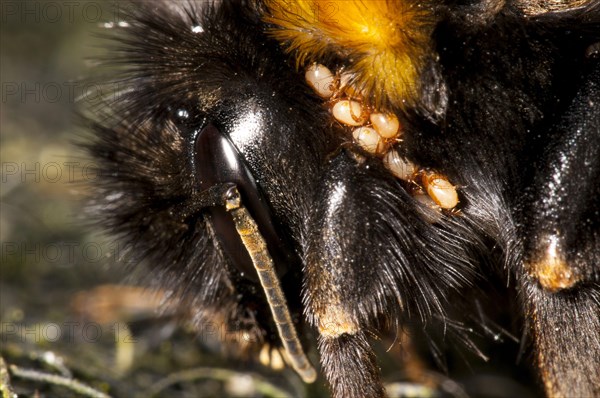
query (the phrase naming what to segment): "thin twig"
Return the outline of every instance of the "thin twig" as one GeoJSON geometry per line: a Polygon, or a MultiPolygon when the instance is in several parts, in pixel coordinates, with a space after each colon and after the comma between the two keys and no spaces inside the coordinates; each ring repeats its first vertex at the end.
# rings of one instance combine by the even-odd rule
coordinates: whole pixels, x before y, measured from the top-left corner
{"type": "Polygon", "coordinates": [[[46,373],[35,370],[21,368],[15,365],[10,365],[10,370],[13,376],[26,379],[62,386],[83,395],[93,398],[110,398],[110,396],[91,387],[75,379],[65,377],[59,375],[46,373]]]}
{"type": "Polygon", "coordinates": [[[63,376],[68,378],[72,378],[73,376],[70,370],[65,366],[63,358],[52,351],[36,352],[35,351],[30,353],[30,358],[41,361],[43,363],[51,367],[58,372],[63,376]]]}
{"type": "Polygon", "coordinates": [[[414,383],[404,382],[397,382],[395,383],[390,383],[385,386],[386,395],[392,398],[406,398],[413,397],[432,398],[438,396],[437,391],[429,387],[414,383]]]}
{"type": "MultiPolygon", "coordinates": [[[[223,381],[228,381],[236,377],[247,377],[248,373],[242,373],[226,369],[201,367],[182,371],[171,374],[152,385],[148,390],[143,393],[142,397],[151,397],[156,396],[162,391],[174,384],[192,381],[199,379],[211,379],[223,381]]],[[[273,397],[283,397],[281,398],[293,397],[290,393],[270,383],[256,375],[251,375],[256,390],[263,395],[273,397]]]]}

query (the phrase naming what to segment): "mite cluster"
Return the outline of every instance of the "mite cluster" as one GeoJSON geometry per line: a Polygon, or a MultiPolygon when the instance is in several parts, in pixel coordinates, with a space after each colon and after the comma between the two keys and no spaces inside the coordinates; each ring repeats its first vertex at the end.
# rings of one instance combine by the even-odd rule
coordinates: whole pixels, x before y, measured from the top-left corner
{"type": "Polygon", "coordinates": [[[391,113],[382,112],[362,104],[360,91],[350,84],[351,75],[341,72],[334,74],[330,69],[323,65],[314,63],[307,68],[305,78],[307,82],[319,96],[327,100],[334,118],[343,125],[352,128],[351,135],[353,142],[369,154],[382,158],[386,167],[393,175],[407,183],[411,193],[417,200],[433,211],[425,213],[430,222],[437,222],[441,216],[441,209],[453,211],[459,203],[457,188],[449,182],[448,178],[438,173],[422,169],[401,155],[397,150],[397,146],[401,145],[403,132],[398,117],[391,113]]]}

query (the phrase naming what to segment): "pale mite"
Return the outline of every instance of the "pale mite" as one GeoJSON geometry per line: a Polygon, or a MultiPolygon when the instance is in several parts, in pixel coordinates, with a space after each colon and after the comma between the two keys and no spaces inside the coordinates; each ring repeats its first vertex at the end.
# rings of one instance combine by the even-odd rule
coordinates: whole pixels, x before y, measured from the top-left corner
{"type": "Polygon", "coordinates": [[[363,107],[359,102],[351,100],[341,100],[336,103],[333,107],[332,112],[335,119],[346,125],[351,126],[361,126],[366,122],[366,118],[363,112],[363,107]]]}
{"type": "Polygon", "coordinates": [[[352,134],[355,141],[366,151],[370,153],[374,154],[378,153],[381,149],[382,141],[380,136],[375,129],[368,127],[359,127],[354,129],[352,134]]]}
{"type": "Polygon", "coordinates": [[[374,128],[379,134],[382,137],[388,139],[396,138],[399,133],[400,126],[398,118],[394,114],[376,113],[372,113],[370,116],[370,120],[374,128]]]}
{"type": "Polygon", "coordinates": [[[438,174],[432,173],[427,173],[423,175],[423,183],[429,196],[441,207],[444,209],[453,209],[459,203],[456,187],[451,184],[446,178],[438,174]]]}
{"type": "Polygon", "coordinates": [[[323,98],[329,98],[335,93],[335,78],[332,72],[328,68],[323,65],[314,63],[308,68],[305,74],[306,80],[316,93],[323,98]]]}
{"type": "Polygon", "coordinates": [[[413,179],[413,177],[417,171],[417,169],[415,165],[409,161],[404,159],[399,155],[397,151],[392,149],[385,154],[384,159],[384,163],[387,169],[391,171],[395,176],[405,181],[409,181],[413,179]]]}
{"type": "Polygon", "coordinates": [[[407,182],[413,182],[422,186],[427,194],[422,192],[413,194],[414,198],[432,210],[423,215],[429,222],[436,223],[442,216],[442,209],[450,210],[456,207],[459,201],[456,187],[449,182],[447,178],[437,173],[420,171],[416,165],[400,156],[398,152],[392,148],[393,143],[398,141],[402,133],[402,129],[398,118],[395,114],[381,112],[364,107],[359,101],[351,99],[356,92],[350,83],[352,75],[346,72],[338,73],[338,77],[325,66],[315,63],[308,67],[305,76],[308,83],[318,95],[329,100],[333,117],[345,126],[358,127],[352,130],[352,137],[354,142],[367,152],[382,158],[385,167],[396,177],[407,182]],[[420,173],[421,181],[415,180],[420,173]]]}

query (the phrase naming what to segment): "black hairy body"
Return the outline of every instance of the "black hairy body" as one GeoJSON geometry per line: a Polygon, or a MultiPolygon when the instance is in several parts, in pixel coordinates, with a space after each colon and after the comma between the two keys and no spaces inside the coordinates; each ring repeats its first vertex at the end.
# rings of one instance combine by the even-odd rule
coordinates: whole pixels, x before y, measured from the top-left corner
{"type": "MultiPolygon", "coordinates": [[[[205,211],[192,206],[203,161],[195,147],[196,137],[207,126],[214,126],[235,144],[268,202],[278,231],[292,254],[287,264],[275,264],[295,323],[317,334],[322,368],[335,396],[377,396],[383,394],[376,361],[366,337],[410,327],[411,333],[444,323],[460,312],[475,312],[471,302],[486,278],[493,274],[518,292],[518,310],[547,394],[587,396],[600,395],[600,66],[595,48],[600,40],[600,4],[571,11],[525,18],[507,4],[489,18],[468,18],[483,4],[433,4],[440,17],[432,37],[448,99],[439,119],[424,118],[421,109],[398,109],[404,128],[402,154],[424,168],[443,171],[460,188],[460,214],[447,214],[433,225],[423,216],[422,207],[407,191],[405,184],[392,176],[379,159],[364,154],[342,137],[341,128],[305,83],[301,72],[269,35],[269,26],[261,21],[261,5],[224,3],[212,6],[191,3],[179,5],[151,4],[133,13],[128,31],[116,41],[118,76],[130,86],[94,125],[97,137],[88,148],[103,169],[92,208],[103,214],[102,225],[123,239],[135,257],[151,266],[150,283],[173,292],[174,300],[199,324],[216,321],[249,337],[227,342],[233,352],[257,353],[262,342],[279,344],[262,288],[248,271],[232,264],[205,211]],[[543,263],[550,238],[575,277],[567,287],[541,282],[533,264],[543,263]]],[[[322,63],[343,63],[337,54],[322,63]]],[[[313,335],[300,333],[305,344],[311,344],[313,335]]],[[[462,318],[475,323],[475,315],[462,318]]],[[[439,85],[439,75],[430,84],[439,85]]]]}

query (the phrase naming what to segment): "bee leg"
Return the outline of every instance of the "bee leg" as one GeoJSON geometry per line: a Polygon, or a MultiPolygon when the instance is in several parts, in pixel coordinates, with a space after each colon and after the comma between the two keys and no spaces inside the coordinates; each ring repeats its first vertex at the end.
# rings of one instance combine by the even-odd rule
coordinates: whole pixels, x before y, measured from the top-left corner
{"type": "Polygon", "coordinates": [[[524,257],[524,271],[521,277],[526,309],[531,322],[538,365],[548,395],[553,397],[574,396],[600,396],[600,283],[600,156],[600,62],[595,71],[590,74],[556,131],[556,135],[546,152],[544,162],[535,172],[531,197],[521,217],[524,257]]]}
{"type": "MultiPolygon", "coordinates": [[[[321,363],[324,374],[330,385],[333,396],[337,398],[348,397],[384,397],[384,392],[376,362],[376,357],[368,341],[365,333],[351,315],[337,299],[334,293],[330,299],[315,309],[312,317],[317,323],[319,332],[318,348],[321,355],[321,363]]],[[[334,287],[332,291],[338,290],[334,287]]]]}
{"type": "MultiPolygon", "coordinates": [[[[319,331],[318,346],[321,357],[321,365],[326,378],[330,385],[333,396],[337,398],[348,397],[383,397],[384,393],[375,356],[364,331],[349,310],[348,306],[349,302],[342,304],[338,292],[344,289],[344,284],[342,279],[340,285],[334,286],[330,285],[313,288],[317,290],[325,289],[330,291],[326,299],[308,309],[309,317],[317,327],[319,331]]],[[[327,270],[323,270],[322,276],[328,279],[332,274],[327,275],[327,270]]]]}
{"type": "Polygon", "coordinates": [[[364,331],[348,310],[339,300],[339,296],[333,292],[343,288],[341,285],[336,287],[330,285],[324,289],[331,288],[329,297],[316,306],[308,309],[309,316],[317,326],[319,330],[318,346],[321,357],[321,363],[323,371],[330,385],[333,396],[337,398],[348,397],[383,397],[384,393],[375,356],[364,331]]]}
{"type": "Polygon", "coordinates": [[[348,397],[383,397],[384,393],[380,378],[375,356],[363,331],[352,334],[344,333],[336,337],[320,335],[319,340],[319,348],[323,370],[332,390],[333,396],[337,398],[348,397]]]}
{"type": "Polygon", "coordinates": [[[384,393],[375,356],[366,335],[373,323],[360,304],[376,296],[374,278],[375,270],[365,270],[368,263],[367,252],[358,253],[358,243],[366,236],[365,225],[365,214],[359,214],[361,209],[356,200],[358,181],[351,179],[356,172],[356,163],[343,152],[330,161],[328,172],[321,188],[315,195],[319,204],[312,211],[308,227],[310,232],[304,269],[305,281],[304,297],[306,315],[310,323],[318,329],[322,370],[329,383],[334,397],[382,397],[384,393]]]}

